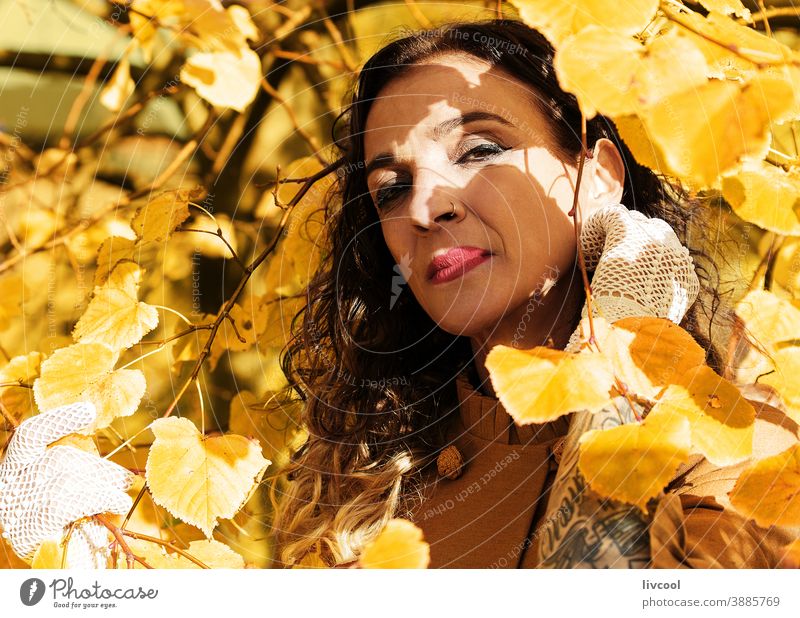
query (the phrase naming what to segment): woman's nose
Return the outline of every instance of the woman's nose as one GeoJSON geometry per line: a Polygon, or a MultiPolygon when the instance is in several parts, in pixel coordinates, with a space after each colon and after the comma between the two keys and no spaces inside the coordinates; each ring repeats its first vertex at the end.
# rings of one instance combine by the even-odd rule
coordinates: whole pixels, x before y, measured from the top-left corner
{"type": "Polygon", "coordinates": [[[432,183],[430,181],[422,180],[415,182],[412,192],[412,198],[409,206],[408,217],[415,230],[420,233],[426,233],[442,222],[457,218],[459,212],[463,210],[457,207],[458,199],[455,194],[452,186],[448,186],[439,177],[438,182],[432,183]]]}

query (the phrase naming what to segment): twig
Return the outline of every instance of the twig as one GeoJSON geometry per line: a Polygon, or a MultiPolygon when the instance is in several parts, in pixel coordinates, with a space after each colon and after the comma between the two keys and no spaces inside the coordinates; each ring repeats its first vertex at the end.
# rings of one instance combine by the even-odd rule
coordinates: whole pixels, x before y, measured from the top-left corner
{"type": "Polygon", "coordinates": [[[320,162],[324,167],[330,164],[320,155],[321,147],[314,136],[301,127],[293,109],[276,89],[271,86],[266,79],[262,78],[261,81],[262,88],[272,97],[279,102],[286,112],[295,129],[298,133],[309,145],[313,154],[320,162]]]}
{"type": "Polygon", "coordinates": [[[318,7],[323,16],[323,23],[333,41],[335,46],[341,57],[348,71],[354,74],[357,70],[357,62],[354,60],[344,42],[342,35],[338,28],[328,15],[323,2],[318,2],[318,7]]]}
{"type": "Polygon", "coordinates": [[[275,234],[267,247],[246,267],[243,275],[233,293],[220,310],[215,320],[211,326],[210,333],[205,345],[201,351],[190,375],[183,385],[162,417],[167,418],[172,414],[181,398],[189,387],[197,378],[207,357],[209,356],[213,342],[222,323],[226,319],[245,287],[251,276],[273,251],[281,237],[293,208],[305,195],[315,183],[342,165],[344,159],[340,158],[313,175],[300,189],[290,202],[284,212],[275,234]]]}
{"type": "Polygon", "coordinates": [[[59,148],[66,150],[69,148],[69,142],[80,115],[86,104],[102,69],[105,65],[107,61],[106,57],[101,55],[95,59],[83,83],[82,89],[78,95],[74,100],[65,122],[63,131],[59,143],[59,148]]]}
{"type": "Polygon", "coordinates": [[[216,231],[193,228],[188,228],[180,227],[175,230],[177,232],[192,232],[208,234],[215,236],[221,239],[231,253],[232,258],[243,270],[246,269],[246,265],[241,260],[229,242],[224,236],[220,227],[218,227],[216,231]]]}
{"type": "Polygon", "coordinates": [[[0,273],[9,269],[28,256],[37,253],[52,249],[63,244],[70,238],[76,234],[87,229],[92,225],[100,220],[108,213],[121,206],[126,206],[137,199],[160,188],[184,162],[192,156],[196,150],[200,141],[210,128],[213,116],[210,115],[205,127],[201,131],[203,137],[195,138],[186,143],[176,157],[164,171],[148,185],[124,197],[118,202],[113,202],[92,217],[81,220],[77,225],[53,239],[42,245],[29,251],[15,254],[0,264],[0,273]]]}
{"type": "Polygon", "coordinates": [[[800,66],[800,60],[794,60],[784,57],[779,60],[765,61],[757,61],[747,55],[744,51],[754,51],[752,50],[743,50],[736,45],[720,41],[709,35],[699,30],[689,23],[678,11],[675,7],[669,7],[663,2],[659,5],[667,19],[709,42],[725,49],[738,57],[754,64],[757,68],[761,69],[773,66],[791,65],[800,66]]]}
{"type": "Polygon", "coordinates": [[[152,536],[123,529],[121,532],[124,536],[139,540],[144,540],[168,548],[189,560],[201,568],[206,569],[210,569],[210,567],[200,560],[196,558],[186,551],[167,541],[152,536]]]}
{"type": "Polygon", "coordinates": [[[577,257],[583,280],[586,296],[587,312],[590,330],[590,336],[589,343],[597,346],[593,320],[591,287],[589,281],[584,257],[581,245],[578,222],[579,206],[579,194],[584,166],[586,158],[591,158],[592,154],[588,152],[587,141],[587,131],[585,114],[581,111],[581,149],[572,208],[569,212],[568,215],[573,217],[574,226],[576,235],[577,257]]]}
{"type": "Polygon", "coordinates": [[[132,569],[134,565],[134,561],[138,562],[148,569],[154,568],[148,564],[145,560],[134,553],[123,537],[123,531],[108,520],[102,514],[97,514],[92,517],[107,528],[114,536],[118,544],[126,555],[127,568],[132,569]]]}

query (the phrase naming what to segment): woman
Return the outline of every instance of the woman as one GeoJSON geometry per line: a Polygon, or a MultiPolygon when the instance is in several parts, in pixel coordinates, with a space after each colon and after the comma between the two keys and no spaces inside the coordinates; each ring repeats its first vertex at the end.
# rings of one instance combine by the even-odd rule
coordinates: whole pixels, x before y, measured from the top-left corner
{"type": "MultiPolygon", "coordinates": [[[[494,397],[483,359],[493,345],[574,347],[584,297],[577,265],[572,209],[580,151],[580,113],[573,97],[559,90],[552,66],[552,49],[538,33],[515,21],[460,24],[413,35],[382,48],[363,68],[348,114],[349,127],[338,143],[345,155],[338,179],[343,205],[329,214],[330,256],[308,290],[308,303],[284,359],[284,369],[306,401],[303,418],[311,437],[293,458],[274,523],[279,565],[305,564],[314,557],[331,566],[354,563],[361,548],[395,515],[415,520],[431,545],[431,566],[504,567],[557,566],[776,566],[777,549],[789,540],[784,531],[763,532],[715,504],[730,478],[699,460],[683,466],[650,523],[636,509],[600,499],[585,488],[576,467],[576,440],[588,429],[633,418],[624,403],[592,416],[579,412],[543,426],[516,426],[494,397]]],[[[704,343],[698,324],[698,282],[692,260],[675,235],[685,237],[685,217],[694,216],[678,191],[635,162],[612,124],[599,117],[588,123],[589,158],[579,188],[580,238],[591,268],[594,303],[610,321],[629,315],[654,315],[678,321],[704,343]]],[[[92,423],[95,409],[78,404],[29,418],[15,434],[0,470],[0,526],[18,554],[29,556],[40,543],[84,515],[129,509],[129,474],[120,467],[85,453],[78,462],[72,449],[44,448],[58,437],[92,423]],[[54,476],[44,483],[30,462],[54,476]]],[[[98,523],[80,527],[77,563],[103,567],[108,535],[98,523]]],[[[797,431],[764,405],[761,420],[774,428],[760,448],[778,448],[797,431]]],[[[709,273],[700,272],[709,298],[717,299],[709,273]]],[[[722,371],[721,357],[708,345],[710,364],[722,371]]]]}
{"type": "MultiPolygon", "coordinates": [[[[574,414],[561,458],[568,418],[539,426],[517,427],[495,398],[483,360],[497,343],[522,348],[548,344],[563,349],[578,325],[585,294],[577,264],[572,208],[579,161],[581,116],[574,97],[560,90],[552,65],[553,49],[540,34],[513,20],[444,26],[402,38],[381,49],[363,67],[346,114],[347,130],[337,141],[345,161],[338,178],[342,207],[328,213],[330,257],[308,288],[308,302],[283,363],[305,402],[304,421],[311,435],[288,468],[289,483],[277,499],[275,527],[280,564],[353,564],[362,546],[394,516],[407,517],[421,527],[431,547],[431,567],[584,566],[774,566],[778,558],[768,552],[787,538],[769,539],[731,513],[688,531],[673,492],[650,527],[635,508],[600,500],[585,488],[576,467],[577,439],[586,430],[619,422],[616,409],[598,415],[574,414]],[[738,539],[733,552],[724,555],[726,534],[738,539]],[[665,532],[651,542],[651,530],[665,532]]],[[[681,192],[635,162],[611,123],[597,116],[586,126],[590,152],[580,186],[580,212],[586,223],[582,239],[594,260],[593,295],[610,320],[632,315],[655,315],[681,322],[708,350],[708,363],[722,371],[722,360],[699,329],[700,302],[683,318],[699,291],[691,258],[662,220],[685,238],[687,219],[695,214],[681,192]]],[[[695,461],[678,472],[684,484],[707,470],[695,461]]],[[[709,272],[699,271],[707,298],[718,301],[709,272]]]]}

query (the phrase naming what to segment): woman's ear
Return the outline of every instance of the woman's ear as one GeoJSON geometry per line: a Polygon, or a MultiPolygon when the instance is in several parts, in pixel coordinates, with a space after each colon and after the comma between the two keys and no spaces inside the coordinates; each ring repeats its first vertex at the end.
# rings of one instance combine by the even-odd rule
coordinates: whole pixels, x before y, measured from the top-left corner
{"type": "Polygon", "coordinates": [[[584,220],[597,209],[605,205],[620,203],[624,192],[625,176],[625,170],[622,156],[613,142],[606,138],[601,138],[595,144],[592,151],[593,157],[587,160],[581,189],[582,196],[582,216],[584,220]]]}

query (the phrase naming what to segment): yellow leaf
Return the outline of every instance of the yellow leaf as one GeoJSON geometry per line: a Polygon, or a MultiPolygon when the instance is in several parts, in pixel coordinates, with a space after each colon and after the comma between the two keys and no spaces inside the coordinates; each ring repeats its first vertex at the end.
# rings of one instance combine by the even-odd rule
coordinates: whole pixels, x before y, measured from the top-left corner
{"type": "Polygon", "coordinates": [[[754,290],[746,295],[736,306],[735,310],[737,315],[742,319],[752,335],[771,352],[777,351],[777,345],[783,342],[789,342],[800,339],[800,310],[791,302],[765,290],[754,290]]]}
{"type": "Polygon", "coordinates": [[[77,323],[72,333],[74,340],[86,343],[94,342],[107,344],[114,352],[128,349],[158,325],[158,314],[155,308],[138,301],[137,294],[142,272],[135,263],[126,262],[116,265],[105,285],[95,288],[94,295],[86,310],[77,323]]]}
{"type": "Polygon", "coordinates": [[[172,417],[155,420],[151,427],[155,436],[146,465],[146,479],[154,501],[185,522],[200,528],[209,539],[219,518],[232,518],[244,504],[257,485],[270,462],[262,457],[258,443],[237,435],[210,437],[202,436],[192,422],[186,419],[172,417]]]}
{"type": "Polygon", "coordinates": [[[256,41],[260,38],[260,34],[250,15],[249,11],[244,6],[238,5],[232,5],[227,8],[228,15],[245,40],[256,41]]]}
{"type": "Polygon", "coordinates": [[[128,260],[133,260],[136,252],[136,245],[134,241],[130,239],[118,236],[111,236],[103,241],[98,251],[97,262],[98,266],[95,275],[95,285],[102,285],[107,279],[109,274],[121,261],[128,260]]]}
{"type": "Polygon", "coordinates": [[[129,97],[134,93],[135,87],[135,83],[131,77],[130,72],[130,64],[127,57],[123,57],[118,63],[111,80],[101,92],[99,100],[102,105],[113,112],[119,112],[124,106],[129,97]]]}
{"type": "Polygon", "coordinates": [[[707,80],[705,58],[693,43],[677,30],[671,30],[650,40],[646,46],[612,31],[590,26],[566,40],[556,53],[554,61],[561,88],[575,94],[585,115],[590,118],[599,112],[606,115],[618,116],[636,113],[669,95],[704,84],[707,80]],[[681,66],[682,70],[676,74],[674,66],[681,66]]]}
{"type": "Polygon", "coordinates": [[[652,411],[643,422],[622,425],[606,430],[589,430],[580,439],[579,470],[593,490],[601,496],[636,505],[646,513],[648,500],[655,497],[673,478],[679,466],[688,459],[691,437],[689,422],[681,415],[664,410],[657,413],[652,411]]]}
{"type": "Polygon", "coordinates": [[[422,530],[408,520],[396,518],[389,521],[386,526],[376,538],[365,546],[360,557],[359,563],[362,568],[424,569],[428,567],[430,560],[430,548],[428,543],[424,541],[422,530]]]}
{"type": "Polygon", "coordinates": [[[666,409],[684,416],[690,423],[693,452],[700,452],[714,465],[725,466],[741,462],[752,455],[755,411],[734,385],[717,375],[712,369],[703,365],[687,371],[681,378],[681,383],[670,385],[649,414],[653,414],[666,409]]]}
{"type": "MultiPolygon", "coordinates": [[[[779,64],[793,56],[794,52],[775,38],[767,36],[753,28],[745,26],[726,16],[712,11],[705,18],[694,12],[681,13],[680,20],[688,26],[683,32],[692,39],[705,56],[709,66],[709,75],[723,79],[738,79],[744,77],[757,70],[757,63],[772,64],[779,64]]],[[[668,8],[666,13],[673,11],[668,8]]]]}
{"type": "Polygon", "coordinates": [[[795,527],[800,525],[800,444],[796,444],[785,451],[774,456],[759,460],[743,471],[729,495],[732,504],[736,510],[755,521],[759,526],[766,527],[774,525],[795,527]]]}
{"type": "Polygon", "coordinates": [[[658,6],[658,0],[626,0],[622,2],[611,0],[589,0],[582,2],[554,2],[550,0],[511,0],[512,5],[516,6],[523,21],[544,34],[554,46],[558,46],[567,36],[577,33],[589,25],[596,25],[623,34],[636,34],[645,28],[654,17],[658,6]]]}
{"type": "Polygon", "coordinates": [[[595,332],[601,348],[613,365],[614,372],[628,390],[640,396],[653,399],[669,384],[677,383],[683,375],[691,369],[705,363],[706,353],[685,330],[667,319],[643,317],[619,320],[609,327],[604,320],[595,319],[595,332]]]}
{"type": "Polygon", "coordinates": [[[762,161],[751,161],[743,164],[742,168],[734,174],[724,177],[722,187],[723,195],[738,216],[745,220],[756,224],[760,227],[784,235],[800,236],[800,174],[788,172],[762,161]]]}
{"type": "Polygon", "coordinates": [[[611,399],[609,392],[613,383],[613,373],[607,358],[601,354],[589,353],[576,354],[540,347],[527,350],[517,350],[507,346],[500,345],[493,347],[486,358],[486,366],[489,370],[493,387],[504,407],[519,425],[548,422],[573,411],[587,409],[593,412],[598,411],[610,403],[611,399]]]}
{"type": "Polygon", "coordinates": [[[786,414],[796,422],[800,424],[800,382],[797,378],[800,373],[800,347],[790,346],[776,351],[772,353],[775,369],[773,373],[768,373],[760,378],[759,382],[773,387],[778,391],[786,407],[786,414]]]}
{"type": "Polygon", "coordinates": [[[190,191],[182,190],[165,192],[139,208],[131,222],[131,226],[137,235],[141,242],[163,242],[167,240],[178,226],[189,217],[188,203],[201,195],[200,190],[195,189],[190,191]]]}
{"type": "Polygon", "coordinates": [[[640,118],[635,115],[626,115],[613,118],[613,122],[616,126],[621,137],[630,150],[637,162],[653,170],[662,175],[675,175],[668,166],[658,145],[654,142],[640,118]]]}
{"type": "Polygon", "coordinates": [[[665,97],[642,115],[649,133],[658,145],[670,167],[683,178],[704,187],[715,186],[720,175],[730,171],[746,156],[761,158],[767,153],[770,123],[784,119],[794,103],[794,94],[791,84],[784,78],[757,76],[746,83],[712,80],[703,85],[665,97]]]}
{"type": "Polygon", "coordinates": [[[242,48],[235,52],[229,51],[203,52],[193,54],[182,67],[180,74],[181,81],[195,88],[199,96],[218,107],[230,107],[242,113],[254,99],[259,89],[262,76],[259,56],[253,51],[247,48],[242,48]]]}
{"type": "Polygon", "coordinates": [[[130,415],[135,412],[146,388],[143,374],[138,370],[113,370],[118,354],[103,343],[78,343],[57,350],[41,364],[41,376],[34,382],[33,389],[37,405],[41,411],[80,401],[90,401],[95,404],[98,415],[94,424],[83,433],[90,434],[108,425],[117,417],[130,415]]]}
{"type": "Polygon", "coordinates": [[[15,383],[30,385],[38,377],[43,356],[40,352],[35,351],[25,355],[21,355],[13,358],[0,369],[0,382],[7,385],[0,387],[0,404],[17,419],[26,418],[33,409],[33,399],[31,389],[27,387],[11,385],[15,383]]]}

